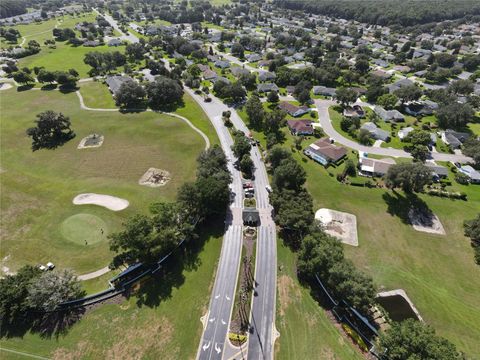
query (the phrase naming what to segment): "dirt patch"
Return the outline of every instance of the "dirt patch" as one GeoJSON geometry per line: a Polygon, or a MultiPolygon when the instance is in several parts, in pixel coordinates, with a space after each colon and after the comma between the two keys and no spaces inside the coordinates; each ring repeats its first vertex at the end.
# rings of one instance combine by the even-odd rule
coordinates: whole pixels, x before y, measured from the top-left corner
{"type": "Polygon", "coordinates": [[[339,238],[341,242],[353,246],[358,246],[357,221],[355,215],[330,209],[322,208],[317,211],[314,218],[318,220],[325,226],[325,232],[332,236],[339,238]]]}
{"type": "Polygon", "coordinates": [[[92,148],[96,148],[102,146],[102,145],[104,141],[104,137],[103,135],[95,134],[91,134],[81,140],[77,148],[79,149],[92,148]]]}
{"type": "Polygon", "coordinates": [[[285,316],[285,311],[292,302],[293,301],[301,296],[300,290],[295,288],[295,285],[292,278],[286,275],[282,275],[278,278],[277,282],[279,299],[280,303],[280,307],[279,311],[281,316],[285,316]]]}
{"type": "Polygon", "coordinates": [[[53,354],[53,359],[64,360],[75,360],[84,358],[85,354],[90,350],[91,346],[88,342],[84,341],[79,341],[74,350],[68,350],[64,348],[60,348],[56,350],[53,354]]]}
{"type": "MultiPolygon", "coordinates": [[[[143,326],[139,328],[128,329],[128,336],[123,337],[116,342],[105,354],[105,359],[140,359],[145,358],[146,354],[158,353],[163,353],[166,344],[171,341],[174,328],[170,321],[167,318],[163,317],[154,321],[153,321],[147,326],[143,326]]],[[[178,350],[170,352],[166,357],[164,353],[162,355],[162,359],[176,359],[177,357],[178,350]]]]}
{"type": "Polygon", "coordinates": [[[410,222],[415,230],[418,231],[442,235],[446,234],[442,224],[439,219],[434,213],[429,210],[412,208],[409,211],[408,215],[410,222]]]}
{"type": "Polygon", "coordinates": [[[166,185],[171,179],[171,175],[168,171],[160,169],[154,168],[149,168],[145,173],[140,179],[138,184],[151,187],[160,187],[166,185]]]}

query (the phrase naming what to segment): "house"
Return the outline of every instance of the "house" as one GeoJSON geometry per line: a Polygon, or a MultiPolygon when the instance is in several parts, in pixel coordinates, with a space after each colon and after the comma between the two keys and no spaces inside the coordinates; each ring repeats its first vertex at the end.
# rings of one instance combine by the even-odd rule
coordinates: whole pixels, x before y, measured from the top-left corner
{"type": "Polygon", "coordinates": [[[290,85],[286,87],[287,94],[289,95],[293,95],[295,91],[295,86],[292,86],[290,85]]]}
{"type": "Polygon", "coordinates": [[[353,105],[353,107],[349,107],[345,108],[343,112],[343,116],[353,118],[353,117],[358,118],[362,118],[365,116],[365,112],[360,105],[353,105]]]}
{"type": "Polygon", "coordinates": [[[219,81],[222,82],[226,84],[230,84],[231,83],[230,80],[225,77],[221,76],[217,76],[217,77],[211,80],[214,84],[215,83],[219,81]]]}
{"type": "Polygon", "coordinates": [[[147,27],[144,32],[145,32],[145,35],[150,36],[154,36],[159,34],[160,32],[160,28],[156,26],[151,25],[147,27]]]}
{"type": "Polygon", "coordinates": [[[260,219],[259,212],[256,208],[246,207],[245,206],[242,213],[242,217],[244,225],[251,226],[258,226],[260,222],[260,219]]]}
{"type": "Polygon", "coordinates": [[[237,66],[233,67],[232,67],[231,71],[234,76],[238,78],[239,77],[243,75],[247,75],[250,74],[250,71],[244,68],[237,66]]]}
{"type": "Polygon", "coordinates": [[[293,117],[297,117],[305,114],[309,112],[311,110],[306,106],[297,106],[287,102],[283,101],[277,106],[282,110],[283,110],[293,117]]]}
{"type": "Polygon", "coordinates": [[[267,93],[273,91],[274,91],[278,92],[279,90],[278,86],[274,83],[262,83],[257,85],[257,91],[260,93],[267,93]]]}
{"type": "Polygon", "coordinates": [[[425,165],[432,171],[432,175],[434,179],[439,180],[437,179],[447,178],[448,176],[448,170],[446,167],[435,164],[430,162],[426,162],[425,165]]]}
{"type": "Polygon", "coordinates": [[[260,61],[262,59],[261,55],[257,54],[250,54],[245,56],[248,61],[248,62],[252,63],[260,61]]]}
{"type": "Polygon", "coordinates": [[[276,74],[271,72],[265,71],[264,72],[260,72],[258,76],[259,81],[263,82],[270,81],[274,80],[276,78],[276,74]]]}
{"type": "Polygon", "coordinates": [[[230,67],[230,63],[228,61],[224,60],[218,60],[215,62],[215,66],[222,69],[225,69],[230,67]]]}
{"type": "Polygon", "coordinates": [[[397,90],[403,87],[414,85],[414,83],[410,80],[406,78],[399,80],[392,84],[390,84],[386,86],[388,89],[390,93],[392,93],[397,90]]]}
{"type": "Polygon", "coordinates": [[[459,171],[467,176],[468,176],[470,182],[473,183],[480,183],[480,172],[479,172],[469,165],[465,165],[458,169],[459,171]]]}
{"type": "Polygon", "coordinates": [[[413,116],[417,116],[432,115],[434,111],[438,109],[438,104],[435,102],[428,100],[424,100],[426,101],[413,101],[405,104],[404,108],[406,113],[411,115],[413,116]]]}
{"type": "Polygon", "coordinates": [[[360,171],[360,175],[367,176],[376,176],[381,177],[385,175],[390,167],[396,163],[394,159],[389,158],[381,159],[375,159],[361,156],[359,157],[360,171]]]}
{"type": "Polygon", "coordinates": [[[100,45],[100,42],[97,40],[90,40],[83,42],[83,46],[88,47],[96,47],[100,45]]]}
{"type": "Polygon", "coordinates": [[[293,135],[312,135],[314,134],[314,130],[312,125],[313,121],[305,119],[301,119],[299,120],[289,120],[287,121],[287,125],[293,135]]]}
{"type": "Polygon", "coordinates": [[[106,83],[111,93],[114,95],[117,93],[120,88],[122,84],[128,81],[134,81],[131,77],[127,76],[115,75],[111,76],[107,76],[105,80],[106,83]]]}
{"type": "Polygon", "coordinates": [[[470,136],[471,135],[467,133],[457,132],[453,130],[449,129],[448,129],[443,132],[442,131],[441,137],[442,141],[446,144],[452,149],[458,149],[470,136]]]}
{"type": "Polygon", "coordinates": [[[260,60],[258,63],[258,67],[260,68],[264,67],[268,67],[270,65],[271,61],[272,60],[260,60]]]}
{"type": "Polygon", "coordinates": [[[381,140],[387,142],[390,140],[390,133],[377,127],[373,122],[365,122],[361,127],[361,129],[364,129],[368,131],[373,139],[377,140],[381,140]]]}
{"type": "Polygon", "coordinates": [[[374,107],[374,111],[380,118],[386,122],[392,122],[390,121],[397,122],[401,122],[406,121],[404,117],[399,111],[395,110],[386,110],[382,107],[378,105],[374,107]]]}
{"type": "Polygon", "coordinates": [[[398,131],[398,138],[403,141],[408,135],[408,134],[414,130],[414,128],[412,127],[407,127],[398,131]]]}
{"type": "Polygon", "coordinates": [[[373,75],[379,77],[383,79],[390,79],[393,75],[394,74],[381,70],[376,70],[372,72],[371,71],[371,75],[373,75]]]}
{"type": "Polygon", "coordinates": [[[116,38],[109,40],[107,44],[109,46],[119,46],[123,43],[122,42],[120,39],[116,38]]]}
{"type": "Polygon", "coordinates": [[[336,95],[336,89],[323,86],[315,86],[314,85],[313,90],[314,95],[319,95],[333,97],[336,95]]]}
{"type": "Polygon", "coordinates": [[[216,79],[218,76],[216,72],[210,69],[206,69],[208,70],[203,71],[202,75],[205,81],[206,80],[211,80],[209,81],[216,79]]]}
{"type": "Polygon", "coordinates": [[[329,138],[323,138],[311,144],[304,152],[307,156],[311,158],[315,161],[325,166],[331,163],[336,163],[347,155],[347,150],[343,147],[332,144],[329,138]]]}

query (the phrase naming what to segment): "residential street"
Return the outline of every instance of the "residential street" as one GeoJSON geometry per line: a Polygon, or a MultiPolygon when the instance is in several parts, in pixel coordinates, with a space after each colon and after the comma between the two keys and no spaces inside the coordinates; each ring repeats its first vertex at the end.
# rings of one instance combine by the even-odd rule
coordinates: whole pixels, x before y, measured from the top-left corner
{"type": "MultiPolygon", "coordinates": [[[[412,156],[403,150],[399,149],[365,146],[344,137],[334,129],[328,112],[328,108],[336,104],[336,102],[331,100],[326,100],[316,99],[315,104],[317,108],[319,117],[319,122],[326,134],[337,142],[355,150],[377,155],[396,157],[404,157],[409,158],[412,156]]],[[[471,161],[471,159],[464,155],[440,153],[431,153],[432,159],[437,161],[466,162],[471,161]]]]}
{"type": "Polygon", "coordinates": [[[124,41],[124,40],[128,41],[132,43],[136,43],[140,41],[139,40],[138,37],[129,32],[126,34],[122,31],[115,20],[109,15],[105,13],[101,14],[98,10],[94,8],[93,10],[98,14],[102,15],[105,19],[105,20],[109,22],[112,27],[121,34],[120,39],[120,40],[124,41]]]}

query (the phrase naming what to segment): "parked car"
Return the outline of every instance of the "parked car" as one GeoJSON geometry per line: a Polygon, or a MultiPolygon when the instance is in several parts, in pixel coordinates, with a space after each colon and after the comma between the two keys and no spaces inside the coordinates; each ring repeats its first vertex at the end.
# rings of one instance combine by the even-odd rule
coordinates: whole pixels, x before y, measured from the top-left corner
{"type": "Polygon", "coordinates": [[[272,189],[270,185],[266,185],[266,189],[268,193],[271,193],[272,191],[272,189]]]}
{"type": "Polygon", "coordinates": [[[250,182],[247,182],[243,183],[243,188],[245,189],[249,188],[253,188],[253,184],[250,182]]]}

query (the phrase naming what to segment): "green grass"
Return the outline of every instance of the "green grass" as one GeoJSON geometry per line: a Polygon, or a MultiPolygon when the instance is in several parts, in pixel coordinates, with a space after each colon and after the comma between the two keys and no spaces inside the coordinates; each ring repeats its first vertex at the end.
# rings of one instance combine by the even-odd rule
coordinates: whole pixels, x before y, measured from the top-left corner
{"type": "Polygon", "coordinates": [[[276,340],[275,359],[362,359],[360,352],[354,348],[346,337],[339,329],[332,325],[332,321],[328,318],[326,313],[312,296],[309,289],[302,286],[298,281],[296,275],[296,255],[288,248],[279,242],[277,248],[278,263],[277,286],[277,309],[276,326],[281,336],[276,340]]]}
{"type": "Polygon", "coordinates": [[[469,128],[475,135],[480,136],[480,123],[469,123],[468,126],[469,128]]]}
{"type": "Polygon", "coordinates": [[[307,187],[314,199],[314,209],[325,207],[355,214],[358,218],[359,248],[346,247],[347,254],[359,268],[372,275],[376,283],[383,289],[403,288],[419,310],[423,318],[437,330],[439,334],[454,342],[460,349],[475,357],[480,354],[480,347],[477,340],[480,336],[480,312],[478,305],[480,298],[480,285],[479,268],[474,263],[470,243],[463,235],[463,221],[474,217],[480,207],[480,188],[471,186],[467,190],[469,199],[467,202],[450,200],[426,196],[420,196],[440,219],[447,233],[444,237],[415,231],[398,216],[393,214],[404,211],[406,204],[401,200],[396,202],[394,192],[378,189],[369,189],[343,185],[328,175],[325,169],[297,153],[295,157],[300,160],[307,172],[307,187]]]}
{"type": "Polygon", "coordinates": [[[108,89],[107,85],[100,81],[88,81],[90,82],[77,83],[80,87],[80,92],[84,100],[85,106],[93,108],[116,108],[115,102],[112,95],[108,89]]]}
{"type": "MultiPolygon", "coordinates": [[[[51,261],[61,268],[69,267],[80,273],[96,270],[108,264],[112,257],[106,241],[87,246],[67,240],[61,235],[60,226],[64,220],[79,213],[86,213],[101,218],[111,231],[117,231],[128,216],[146,211],[152,201],[173,200],[177,190],[184,182],[194,179],[196,164],[195,159],[205,146],[204,140],[181,120],[152,112],[136,114],[82,111],[75,93],[63,94],[58,91],[32,91],[19,92],[12,89],[1,93],[1,165],[3,172],[1,176],[1,221],[3,236],[0,257],[10,256],[5,265],[14,270],[27,263],[34,264],[51,261]],[[25,130],[32,125],[36,114],[46,110],[60,111],[70,118],[77,137],[56,150],[43,150],[32,152],[30,148],[31,141],[25,134],[25,130]],[[92,192],[111,195],[130,200],[130,206],[123,211],[115,212],[93,205],[76,206],[71,203],[76,194],[92,192]],[[165,169],[171,173],[172,179],[168,184],[160,188],[151,188],[138,185],[139,179],[149,167],[165,169]],[[77,145],[82,138],[94,132],[106,136],[101,148],[78,150],[77,145]]],[[[199,110],[190,103],[186,116],[191,116],[199,110]]],[[[203,119],[197,118],[193,121],[200,124],[203,119]]],[[[214,136],[213,130],[207,134],[214,136]]],[[[201,124],[208,129],[208,124],[201,124]]]]}
{"type": "Polygon", "coordinates": [[[55,71],[65,71],[72,68],[78,71],[80,79],[81,78],[89,77],[88,72],[91,68],[90,66],[84,63],[83,59],[86,54],[93,51],[100,52],[118,51],[123,52],[124,47],[120,46],[114,49],[107,46],[89,47],[80,46],[76,47],[69,45],[64,42],[57,42],[56,49],[53,49],[45,47],[37,54],[20,59],[19,63],[19,67],[27,67],[32,68],[36,66],[39,67],[43,67],[48,70],[55,71]]]}
{"type": "MultiPolygon", "coordinates": [[[[171,359],[191,359],[195,357],[202,330],[200,318],[206,311],[211,289],[216,262],[220,254],[221,240],[218,236],[202,236],[206,241],[197,259],[184,270],[175,275],[175,279],[167,278],[149,282],[143,287],[144,291],[119,304],[103,305],[91,310],[64,335],[49,337],[42,337],[37,334],[27,333],[22,337],[4,338],[0,340],[1,347],[50,358],[71,358],[94,359],[114,358],[171,359]]],[[[19,356],[0,350],[0,356],[6,360],[19,358],[19,356]]]]}
{"type": "Polygon", "coordinates": [[[60,234],[66,239],[80,245],[90,246],[103,241],[107,241],[108,232],[108,228],[105,222],[97,216],[86,213],[80,213],[71,216],[63,221],[60,227],[60,234]]]}
{"type": "MultiPolygon", "coordinates": [[[[347,256],[362,270],[371,275],[380,288],[387,290],[401,288],[405,290],[427,323],[432,325],[440,335],[454,342],[458,348],[474,358],[480,356],[480,325],[480,307],[480,268],[474,262],[470,241],[463,234],[463,220],[474,218],[480,208],[480,186],[471,185],[465,186],[452,181],[452,186],[447,186],[447,190],[467,193],[468,201],[452,200],[423,195],[420,196],[440,219],[446,231],[446,236],[433,235],[416,231],[401,218],[409,206],[401,195],[398,200],[393,192],[382,189],[357,187],[340,184],[329,172],[334,174],[344,167],[325,169],[320,165],[309,159],[300,151],[295,151],[294,156],[305,169],[307,173],[307,187],[313,198],[315,210],[325,207],[357,215],[359,247],[345,247],[347,256]]],[[[300,342],[302,327],[280,331],[282,336],[292,338],[291,343],[300,342]]],[[[289,149],[293,147],[293,137],[284,129],[287,139],[283,146],[289,149]]],[[[264,134],[253,132],[255,137],[264,145],[265,141],[264,134]]],[[[316,139],[312,137],[302,143],[303,149],[316,139]]],[[[279,357],[285,351],[280,344],[279,357]]],[[[246,120],[246,113],[240,112],[241,116],[246,120]]],[[[295,321],[293,315],[287,324],[295,321]]],[[[455,176],[450,171],[450,181],[455,176]]],[[[399,163],[405,159],[394,159],[399,163]]],[[[279,247],[279,260],[282,253],[279,247]]],[[[360,181],[360,176],[353,181],[360,181]]],[[[321,331],[313,327],[314,331],[321,331]]]]}

